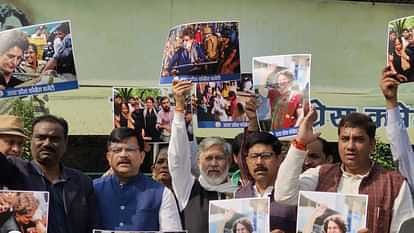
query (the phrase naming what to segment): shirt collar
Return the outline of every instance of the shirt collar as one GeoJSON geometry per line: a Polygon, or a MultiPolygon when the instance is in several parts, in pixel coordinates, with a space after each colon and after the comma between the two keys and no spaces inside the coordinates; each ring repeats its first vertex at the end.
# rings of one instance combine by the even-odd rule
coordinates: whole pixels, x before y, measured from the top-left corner
{"type": "Polygon", "coordinates": [[[273,191],[274,186],[273,188],[273,186],[268,186],[265,190],[263,194],[259,193],[259,191],[257,189],[256,185],[253,185],[253,189],[255,196],[260,197],[267,197],[271,195],[273,191]]]}
{"type": "Polygon", "coordinates": [[[372,170],[373,166],[374,166],[374,162],[371,162],[371,166],[369,170],[364,174],[360,175],[362,174],[353,174],[345,171],[344,166],[344,164],[341,164],[340,168],[344,177],[348,177],[349,178],[354,177],[360,179],[362,179],[368,176],[372,170]]]}
{"type": "MultiPolygon", "coordinates": [[[[54,182],[55,183],[65,182],[70,179],[70,175],[67,172],[62,163],[59,163],[60,170],[60,174],[59,179],[54,182]]],[[[35,173],[41,176],[47,180],[48,180],[46,176],[40,166],[33,160],[32,159],[31,163],[35,173]]]]}

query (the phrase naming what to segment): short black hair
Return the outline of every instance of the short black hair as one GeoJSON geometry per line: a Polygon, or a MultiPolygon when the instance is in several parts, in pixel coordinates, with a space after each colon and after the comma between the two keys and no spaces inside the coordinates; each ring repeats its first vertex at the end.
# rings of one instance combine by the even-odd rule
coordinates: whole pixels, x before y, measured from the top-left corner
{"type": "Polygon", "coordinates": [[[358,128],[362,129],[366,132],[370,139],[375,140],[376,129],[376,125],[375,124],[371,118],[365,114],[356,112],[353,112],[346,115],[346,116],[342,118],[339,124],[338,131],[338,136],[340,133],[341,128],[349,127],[352,128],[358,128]]]}
{"type": "Polygon", "coordinates": [[[59,31],[64,33],[65,34],[69,34],[70,32],[70,30],[69,23],[65,22],[66,23],[62,23],[57,27],[56,31],[59,31]]]}
{"type": "Polygon", "coordinates": [[[40,116],[34,119],[32,123],[32,129],[34,128],[36,124],[43,122],[55,123],[60,125],[63,129],[65,138],[69,137],[68,136],[68,125],[67,121],[63,118],[59,117],[49,114],[41,116],[40,116]]]}
{"type": "Polygon", "coordinates": [[[273,153],[274,151],[276,155],[282,154],[281,153],[282,145],[281,143],[276,136],[266,132],[253,132],[248,135],[247,134],[245,145],[246,151],[247,151],[253,146],[256,144],[263,144],[272,146],[273,153]]]}
{"type": "Polygon", "coordinates": [[[166,99],[170,102],[169,98],[166,96],[162,96],[160,99],[160,103],[161,103],[166,99]]]}
{"type": "Polygon", "coordinates": [[[112,142],[113,143],[119,143],[126,139],[131,137],[135,137],[137,140],[139,146],[139,150],[142,151],[144,150],[144,141],[141,135],[142,134],[139,134],[134,130],[130,128],[125,127],[122,127],[118,128],[114,128],[110,134],[107,141],[107,146],[110,146],[112,142]]]}
{"type": "Polygon", "coordinates": [[[30,48],[32,48],[36,55],[38,54],[38,50],[36,45],[32,43],[29,43],[27,49],[28,50],[30,48]]]}

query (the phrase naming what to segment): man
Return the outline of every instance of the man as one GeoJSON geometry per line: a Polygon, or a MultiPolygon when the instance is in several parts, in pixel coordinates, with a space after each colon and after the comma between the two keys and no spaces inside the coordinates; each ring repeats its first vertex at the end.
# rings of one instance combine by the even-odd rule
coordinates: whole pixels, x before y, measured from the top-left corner
{"type": "Polygon", "coordinates": [[[178,49],[171,58],[171,59],[168,65],[168,71],[172,76],[173,74],[180,75],[187,75],[202,74],[204,71],[203,66],[197,65],[198,64],[206,61],[204,49],[199,44],[194,41],[194,33],[191,28],[187,28],[183,30],[183,37],[182,35],[183,42],[183,46],[178,49]]]}
{"type": "Polygon", "coordinates": [[[263,197],[272,197],[272,201],[270,203],[270,229],[276,233],[278,229],[286,233],[291,232],[295,232],[296,226],[296,207],[281,204],[273,201],[273,185],[275,181],[280,164],[283,160],[283,156],[281,153],[282,145],[276,137],[266,132],[254,132],[249,134],[246,138],[245,146],[247,154],[241,157],[247,165],[248,172],[252,179],[252,181],[241,187],[236,193],[236,198],[263,197]]]}
{"type": "Polygon", "coordinates": [[[306,171],[307,169],[316,167],[320,165],[333,162],[333,153],[332,153],[328,143],[325,139],[319,137],[314,141],[312,142],[307,145],[305,159],[303,165],[303,171],[306,171]]]}
{"type": "Polygon", "coordinates": [[[0,152],[4,155],[20,157],[23,151],[24,142],[27,137],[24,130],[23,123],[19,117],[10,115],[0,115],[0,152]]]}
{"type": "Polygon", "coordinates": [[[55,52],[53,56],[47,63],[44,69],[44,72],[52,70],[56,70],[57,74],[66,74],[65,78],[69,78],[72,76],[76,75],[74,61],[73,56],[72,43],[72,39],[70,31],[69,23],[64,22],[60,24],[56,30],[56,34],[57,38],[61,39],[62,42],[55,48],[55,52]]]}
{"type": "Polygon", "coordinates": [[[161,108],[157,115],[157,122],[156,126],[159,131],[160,131],[161,135],[161,140],[168,142],[170,138],[171,132],[171,125],[174,115],[174,111],[171,110],[169,97],[168,99],[167,95],[160,98],[161,108]]]}
{"type": "Polygon", "coordinates": [[[122,127],[113,129],[109,137],[107,147],[108,151],[106,155],[107,160],[113,172],[113,174],[99,178],[94,180],[94,187],[97,194],[99,215],[102,229],[115,230],[144,231],[166,231],[181,230],[180,220],[174,196],[169,189],[147,177],[138,171],[144,159],[144,143],[141,137],[137,136],[133,129],[122,127]]]}
{"type": "Polygon", "coordinates": [[[24,82],[13,76],[13,73],[21,61],[23,56],[23,51],[27,50],[28,44],[27,36],[23,32],[16,30],[0,34],[0,90],[14,87],[24,82]]]}
{"type": "Polygon", "coordinates": [[[401,222],[411,216],[414,210],[412,198],[407,184],[398,172],[385,170],[370,159],[370,154],[375,150],[375,135],[376,127],[371,118],[361,113],[351,113],[340,120],[338,131],[338,150],[342,164],[329,164],[309,169],[300,175],[306,151],[306,146],[317,138],[318,134],[313,133],[312,125],[317,117],[315,109],[311,109],[299,128],[298,134],[292,144],[287,155],[278,172],[279,176],[276,181],[275,200],[292,205],[297,204],[299,190],[330,192],[335,192],[347,194],[368,194],[367,225],[368,230],[373,233],[386,232],[396,232],[401,222]]]}
{"type": "Polygon", "coordinates": [[[85,175],[76,170],[65,167],[61,162],[63,156],[66,150],[68,137],[68,124],[64,119],[51,115],[46,115],[34,119],[32,124],[31,151],[33,158],[30,162],[11,156],[7,157],[2,154],[0,156],[0,169],[2,172],[0,176],[0,183],[4,183],[10,189],[42,191],[48,191],[50,195],[48,225],[48,232],[52,233],[56,232],[65,233],[87,233],[91,232],[97,221],[96,208],[96,199],[91,180],[85,175]]]}
{"type": "Polygon", "coordinates": [[[224,139],[217,137],[212,137],[204,139],[200,144],[198,150],[198,165],[200,169],[200,177],[197,179],[191,175],[191,155],[190,143],[188,139],[184,117],[185,103],[185,95],[189,93],[192,86],[191,81],[176,81],[173,85],[173,91],[176,102],[175,112],[172,127],[172,133],[168,153],[169,168],[172,178],[172,185],[176,195],[179,205],[180,211],[183,211],[183,220],[184,228],[190,233],[199,233],[208,232],[208,222],[209,200],[225,199],[228,193],[232,193],[237,189],[231,183],[228,177],[228,171],[231,160],[231,146],[224,139]]]}
{"type": "Polygon", "coordinates": [[[400,111],[398,104],[398,87],[400,83],[406,81],[405,77],[394,72],[393,72],[388,65],[383,71],[382,80],[381,78],[380,85],[381,89],[386,101],[387,115],[387,125],[386,130],[390,143],[394,161],[398,162],[399,170],[403,176],[405,176],[410,187],[414,192],[414,154],[406,128],[401,120],[400,111]]]}

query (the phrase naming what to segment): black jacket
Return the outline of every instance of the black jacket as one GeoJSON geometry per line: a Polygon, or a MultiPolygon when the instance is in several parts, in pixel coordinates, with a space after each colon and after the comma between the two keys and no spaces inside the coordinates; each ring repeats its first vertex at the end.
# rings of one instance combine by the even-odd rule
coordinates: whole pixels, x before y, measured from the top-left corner
{"type": "MultiPolygon", "coordinates": [[[[66,224],[65,228],[68,233],[90,233],[97,223],[96,198],[91,179],[87,176],[76,170],[62,166],[62,173],[67,179],[63,186],[63,198],[66,221],[65,219],[66,224]]],[[[6,157],[0,153],[0,185],[5,186],[10,189],[18,190],[47,191],[45,179],[38,171],[38,167],[32,160],[31,162],[12,156],[6,157]]]]}

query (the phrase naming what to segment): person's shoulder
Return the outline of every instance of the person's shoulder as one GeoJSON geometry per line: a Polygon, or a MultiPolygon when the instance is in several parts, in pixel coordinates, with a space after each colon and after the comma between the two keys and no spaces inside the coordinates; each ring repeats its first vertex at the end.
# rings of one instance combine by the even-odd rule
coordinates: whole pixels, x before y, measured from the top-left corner
{"type": "Polygon", "coordinates": [[[405,178],[402,176],[400,172],[396,170],[392,170],[386,169],[380,165],[376,164],[375,164],[373,168],[375,168],[378,172],[379,175],[384,176],[388,178],[393,181],[397,181],[397,182],[401,183],[403,182],[405,178]]]}
{"type": "Polygon", "coordinates": [[[63,167],[63,171],[67,177],[71,178],[81,181],[79,182],[84,182],[91,183],[92,181],[90,177],[80,171],[76,169],[71,168],[64,166],[63,167]]]}
{"type": "Polygon", "coordinates": [[[149,177],[143,174],[141,174],[142,178],[145,182],[146,184],[146,188],[159,189],[164,189],[165,186],[149,177]]]}

